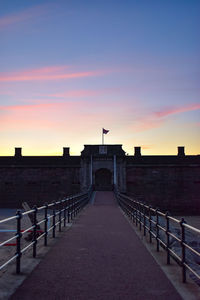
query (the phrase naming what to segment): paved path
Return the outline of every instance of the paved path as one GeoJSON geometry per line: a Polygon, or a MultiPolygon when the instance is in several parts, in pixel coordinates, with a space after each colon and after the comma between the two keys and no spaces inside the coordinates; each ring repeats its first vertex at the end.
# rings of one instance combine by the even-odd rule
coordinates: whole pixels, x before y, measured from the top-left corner
{"type": "Polygon", "coordinates": [[[64,238],[57,243],[48,253],[45,258],[22,284],[11,298],[12,300],[21,299],[38,299],[59,300],[63,299],[76,300],[100,299],[105,300],[122,300],[136,299],[140,300],[163,299],[181,299],[165,275],[141,242],[127,221],[122,214],[116,203],[112,192],[97,192],[93,205],[90,205],[81,215],[66,234],[64,238]]]}

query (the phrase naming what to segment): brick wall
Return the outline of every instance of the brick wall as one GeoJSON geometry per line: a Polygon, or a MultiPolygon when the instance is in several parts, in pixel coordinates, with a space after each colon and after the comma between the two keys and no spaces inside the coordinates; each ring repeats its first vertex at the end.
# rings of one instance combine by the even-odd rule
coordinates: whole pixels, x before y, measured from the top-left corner
{"type": "Polygon", "coordinates": [[[200,166],[176,166],[131,166],[127,167],[127,193],[136,197],[155,207],[159,208],[162,210],[167,210],[174,214],[178,213],[181,214],[183,213],[200,214],[200,166]]]}
{"type": "Polygon", "coordinates": [[[20,208],[23,201],[29,202],[30,206],[37,205],[41,205],[46,202],[50,202],[55,201],[63,197],[76,193],[80,192],[80,185],[79,178],[80,168],[76,167],[13,167],[4,167],[0,168],[0,207],[13,207],[20,208]]]}

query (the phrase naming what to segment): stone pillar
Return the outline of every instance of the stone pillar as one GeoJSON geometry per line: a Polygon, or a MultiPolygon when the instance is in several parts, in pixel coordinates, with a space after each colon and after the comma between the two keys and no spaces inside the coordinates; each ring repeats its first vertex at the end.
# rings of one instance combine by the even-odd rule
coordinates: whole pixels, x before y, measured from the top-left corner
{"type": "Polygon", "coordinates": [[[135,154],[133,154],[137,157],[141,156],[141,147],[134,147],[135,151],[135,154]]]}
{"type": "Polygon", "coordinates": [[[68,157],[70,154],[69,155],[70,149],[69,147],[63,147],[63,157],[68,157]]]}
{"type": "Polygon", "coordinates": [[[15,150],[15,157],[21,157],[22,155],[22,148],[20,148],[16,147],[15,150]]]}
{"type": "Polygon", "coordinates": [[[179,146],[178,149],[178,156],[181,157],[185,156],[184,147],[185,146],[179,146]]]}

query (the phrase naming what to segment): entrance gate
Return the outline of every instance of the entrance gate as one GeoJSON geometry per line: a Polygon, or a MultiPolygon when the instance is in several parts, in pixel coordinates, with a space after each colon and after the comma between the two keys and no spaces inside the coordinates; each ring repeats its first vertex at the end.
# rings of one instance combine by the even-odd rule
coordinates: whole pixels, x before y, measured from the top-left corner
{"type": "Polygon", "coordinates": [[[111,171],[105,168],[101,168],[95,172],[95,190],[103,191],[108,190],[106,191],[114,189],[113,188],[112,179],[112,175],[111,171]]]}

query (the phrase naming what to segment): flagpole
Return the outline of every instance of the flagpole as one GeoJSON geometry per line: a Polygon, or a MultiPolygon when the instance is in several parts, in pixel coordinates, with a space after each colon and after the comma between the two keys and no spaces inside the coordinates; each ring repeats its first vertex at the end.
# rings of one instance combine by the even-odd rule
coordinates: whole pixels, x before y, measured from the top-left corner
{"type": "Polygon", "coordinates": [[[104,140],[103,127],[102,130],[102,146],[104,144],[104,140]]]}

